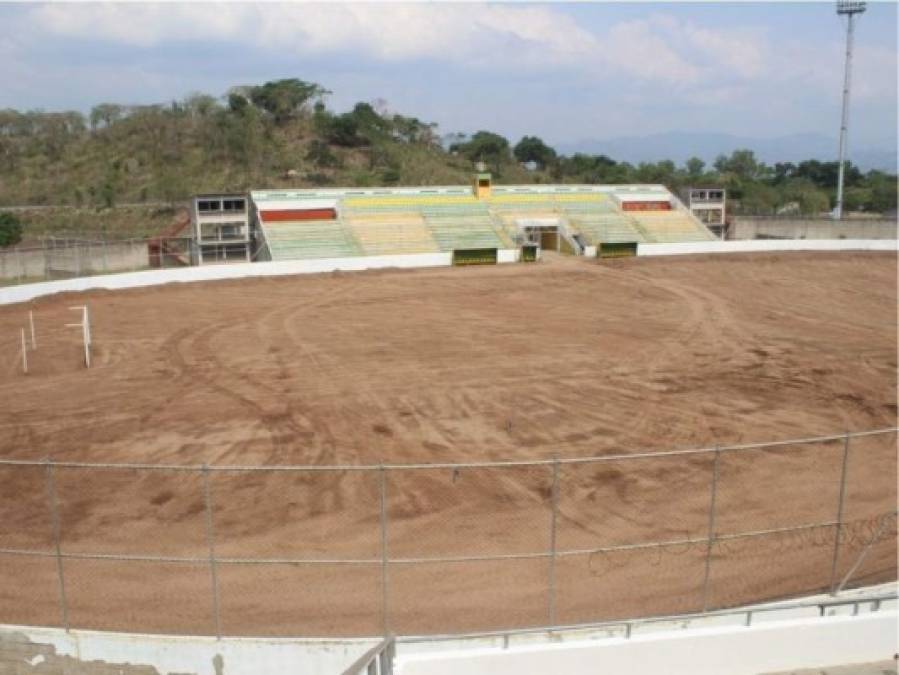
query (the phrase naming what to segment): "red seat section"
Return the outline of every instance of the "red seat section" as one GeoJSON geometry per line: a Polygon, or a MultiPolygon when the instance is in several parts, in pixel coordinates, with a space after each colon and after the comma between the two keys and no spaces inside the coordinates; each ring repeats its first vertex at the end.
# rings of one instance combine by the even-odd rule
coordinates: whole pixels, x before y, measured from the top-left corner
{"type": "Polygon", "coordinates": [[[624,201],[621,208],[625,211],[664,211],[671,210],[671,205],[669,201],[624,201]]]}
{"type": "Polygon", "coordinates": [[[333,220],[337,217],[335,208],[316,208],[314,209],[291,209],[265,210],[261,212],[262,219],[266,222],[293,221],[312,220],[333,220]]]}

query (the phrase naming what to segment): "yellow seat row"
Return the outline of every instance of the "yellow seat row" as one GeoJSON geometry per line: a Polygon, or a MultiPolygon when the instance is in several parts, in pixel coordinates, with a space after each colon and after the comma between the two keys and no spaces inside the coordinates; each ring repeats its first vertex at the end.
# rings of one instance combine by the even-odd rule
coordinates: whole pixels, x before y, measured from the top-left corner
{"type": "Polygon", "coordinates": [[[405,254],[431,252],[437,252],[439,248],[425,222],[418,216],[402,220],[392,219],[381,220],[364,218],[354,218],[347,221],[353,235],[365,254],[373,255],[405,254]]]}
{"type": "Polygon", "coordinates": [[[464,205],[480,203],[474,196],[464,195],[412,195],[406,196],[392,195],[390,196],[366,197],[356,197],[346,198],[341,202],[346,207],[363,209],[390,206],[412,207],[421,206],[464,205]]]}

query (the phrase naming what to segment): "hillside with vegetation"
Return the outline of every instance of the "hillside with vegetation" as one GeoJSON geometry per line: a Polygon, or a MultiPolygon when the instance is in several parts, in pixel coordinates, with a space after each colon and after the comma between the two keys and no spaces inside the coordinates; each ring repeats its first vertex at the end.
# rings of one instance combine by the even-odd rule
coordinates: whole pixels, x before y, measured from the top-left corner
{"type": "MultiPolygon", "coordinates": [[[[735,211],[756,214],[796,213],[817,215],[833,207],[838,163],[813,160],[769,166],[757,161],[751,150],[738,150],[708,166],[695,157],[680,167],[669,161],[632,165],[601,155],[562,156],[536,136],[526,136],[515,143],[491,131],[441,136],[436,125],[388,110],[383,103],[359,103],[341,114],[326,107],[327,89],[296,78],[234,88],[221,97],[198,93],[167,104],[131,106],[108,103],[96,105],[89,113],[0,110],[0,206],[40,205],[58,208],[20,212],[30,235],[61,230],[140,236],[166,222],[177,203],[196,193],[285,187],[467,184],[475,161],[485,161],[498,183],[663,183],[673,190],[689,185],[726,186],[735,211]],[[122,215],[121,208],[131,209],[131,215],[122,215]]],[[[896,208],[896,176],[877,171],[862,173],[849,163],[846,173],[846,210],[884,213],[896,208]]]]}

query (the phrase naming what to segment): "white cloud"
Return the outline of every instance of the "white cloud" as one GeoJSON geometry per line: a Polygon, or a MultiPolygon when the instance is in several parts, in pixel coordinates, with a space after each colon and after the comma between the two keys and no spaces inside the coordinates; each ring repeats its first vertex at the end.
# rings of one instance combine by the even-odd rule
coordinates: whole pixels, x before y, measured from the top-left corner
{"type": "Polygon", "coordinates": [[[33,8],[29,21],[36,27],[57,35],[115,42],[138,47],[149,47],[173,40],[246,42],[260,47],[298,53],[326,53],[347,50],[361,51],[377,59],[391,60],[431,58],[469,63],[539,58],[554,63],[571,61],[596,47],[595,37],[564,14],[548,8],[463,4],[332,4],[91,4],[87,5],[51,4],[33,8]],[[490,48],[498,44],[515,46],[515,51],[496,53],[490,48]]]}
{"type": "MultiPolygon", "coordinates": [[[[330,4],[128,3],[78,4],[24,5],[0,37],[1,80],[8,100],[56,96],[71,83],[78,83],[87,101],[137,96],[163,100],[196,89],[224,88],[247,77],[237,56],[234,69],[193,67],[167,58],[166,49],[174,42],[227,46],[236,56],[244,51],[265,64],[283,63],[282,73],[310,71],[296,69],[311,57],[350,55],[361,62],[383,64],[383,68],[360,68],[357,80],[342,92],[351,101],[367,90],[393,98],[405,85],[392,79],[393,66],[426,62],[436,82],[447,79],[446,63],[469,70],[453,76],[473,82],[471,91],[491,91],[490,111],[474,110],[479,119],[534,119],[542,125],[554,123],[523,111],[520,101],[530,96],[539,99],[546,89],[570,84],[570,100],[590,100],[597,114],[576,107],[566,112],[577,125],[621,115],[620,127],[671,122],[680,113],[680,127],[707,117],[721,120],[720,127],[780,127],[786,123],[803,130],[815,118],[822,129],[838,110],[843,47],[838,30],[825,38],[785,32],[774,23],[714,25],[699,11],[688,16],[659,7],[636,19],[580,24],[576,17],[585,15],[562,6],[513,4],[334,3],[330,4]],[[51,65],[33,56],[39,45],[67,38],[84,41],[84,59],[51,65]],[[92,60],[92,45],[118,45],[92,60]],[[383,73],[382,86],[368,87],[373,72],[383,73]],[[514,76],[520,72],[529,83],[516,89],[514,76]],[[110,62],[109,54],[123,53],[121,64],[110,62]]],[[[861,124],[865,108],[877,111],[876,126],[896,111],[896,49],[859,42],[854,73],[853,113],[861,124]]],[[[457,118],[471,105],[470,95],[438,91],[434,90],[414,103],[457,118]]],[[[338,89],[323,76],[321,84],[338,89]]],[[[178,59],[191,50],[178,49],[178,59]]]]}
{"type": "Polygon", "coordinates": [[[731,68],[749,76],[758,73],[758,47],[747,38],[705,29],[662,16],[613,24],[603,36],[584,29],[569,15],[552,7],[473,4],[335,4],[51,4],[34,7],[29,18],[32,26],[56,35],[106,41],[138,47],[152,47],[172,40],[209,41],[233,41],[296,55],[352,52],[387,62],[426,58],[472,66],[547,68],[566,66],[592,72],[601,78],[613,75],[679,85],[699,81],[713,68],[731,68]],[[703,64],[710,52],[725,56],[717,63],[703,64]]]}
{"type": "Polygon", "coordinates": [[[109,41],[131,46],[146,47],[157,45],[168,40],[190,39],[194,40],[231,39],[241,32],[240,17],[249,9],[238,5],[110,3],[96,4],[53,3],[34,6],[27,20],[35,27],[57,35],[100,41],[109,41]]]}

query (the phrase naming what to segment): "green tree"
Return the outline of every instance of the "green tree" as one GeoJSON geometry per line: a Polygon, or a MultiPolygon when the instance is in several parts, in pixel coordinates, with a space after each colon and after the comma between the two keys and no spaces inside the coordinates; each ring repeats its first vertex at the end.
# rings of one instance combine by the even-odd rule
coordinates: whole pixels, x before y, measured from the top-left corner
{"type": "Polygon", "coordinates": [[[9,212],[0,212],[0,247],[6,247],[17,244],[21,241],[23,228],[21,221],[13,214],[9,212]]]}
{"type": "Polygon", "coordinates": [[[866,183],[871,186],[871,200],[867,210],[883,213],[896,210],[897,208],[897,177],[880,171],[872,170],[866,176],[866,183]]]}
{"type": "Polygon", "coordinates": [[[664,160],[656,163],[640,163],[636,171],[636,177],[638,182],[662,184],[672,188],[676,183],[676,166],[671,160],[664,160]]]}
{"type": "Polygon", "coordinates": [[[759,215],[773,215],[780,204],[781,197],[777,189],[761,183],[752,183],[745,186],[744,187],[741,199],[741,207],[744,212],[759,215]]]}
{"type": "Polygon", "coordinates": [[[92,130],[98,128],[101,124],[105,127],[109,127],[115,122],[119,120],[125,115],[126,107],[121,105],[108,103],[105,103],[92,107],[89,117],[90,125],[92,130]]]}
{"type": "Polygon", "coordinates": [[[490,165],[494,168],[498,168],[510,160],[510,146],[508,140],[502,136],[492,132],[482,130],[477,132],[465,142],[457,143],[450,146],[450,152],[455,151],[473,162],[482,161],[490,165]]]}
{"type": "Polygon", "coordinates": [[[320,98],[331,93],[318,84],[294,78],[266,82],[262,86],[252,87],[249,92],[249,98],[255,105],[271,114],[277,124],[282,124],[298,115],[307,103],[315,98],[320,98]]]}
{"type": "Polygon", "coordinates": [[[359,123],[352,113],[346,113],[332,117],[328,120],[326,130],[326,139],[333,144],[345,147],[354,147],[366,144],[367,139],[359,135],[359,123]]]}
{"type": "Polygon", "coordinates": [[[364,136],[369,140],[372,141],[387,134],[390,129],[390,123],[379,115],[369,103],[359,102],[354,107],[350,115],[356,123],[358,133],[364,136]]]}
{"type": "Polygon", "coordinates": [[[794,202],[798,203],[800,212],[807,215],[815,215],[829,211],[831,207],[829,195],[826,191],[818,187],[811,181],[805,178],[793,178],[782,187],[784,203],[794,202]]]}
{"type": "Polygon", "coordinates": [[[795,177],[796,167],[792,162],[778,163],[780,162],[774,164],[774,172],[772,180],[775,185],[779,185],[791,178],[795,177]]]}
{"type": "Polygon", "coordinates": [[[407,143],[416,143],[425,145],[434,146],[438,144],[439,140],[436,123],[427,123],[413,117],[406,117],[395,113],[392,119],[392,131],[395,138],[407,143]]]}
{"type": "Polygon", "coordinates": [[[686,161],[685,165],[687,173],[691,180],[697,180],[702,177],[703,171],[705,167],[705,162],[701,159],[697,157],[691,157],[686,161]]]}
{"type": "Polygon", "coordinates": [[[535,136],[525,136],[513,147],[513,154],[520,163],[535,162],[541,170],[548,165],[555,161],[556,157],[556,152],[541,139],[535,136]]]}
{"type": "Polygon", "coordinates": [[[249,107],[250,103],[246,97],[236,92],[230,92],[228,95],[228,107],[231,112],[237,114],[242,114],[249,107]]]}
{"type": "Polygon", "coordinates": [[[192,93],[184,100],[184,107],[190,115],[197,117],[207,117],[212,114],[215,110],[219,108],[219,104],[216,98],[210,95],[199,93],[192,93]]]}
{"type": "Polygon", "coordinates": [[[714,164],[715,169],[720,173],[727,173],[732,174],[738,178],[745,180],[754,180],[758,178],[763,171],[764,167],[756,159],[753,151],[748,149],[739,149],[733,151],[729,157],[721,155],[717,158],[714,164]]]}
{"type": "MultiPolygon", "coordinates": [[[[796,177],[808,179],[816,185],[820,187],[835,190],[838,182],[839,162],[835,161],[829,162],[823,162],[816,160],[807,160],[800,163],[792,174],[796,177]]],[[[861,185],[863,176],[857,167],[847,160],[844,169],[844,185],[848,187],[861,185]]]]}

